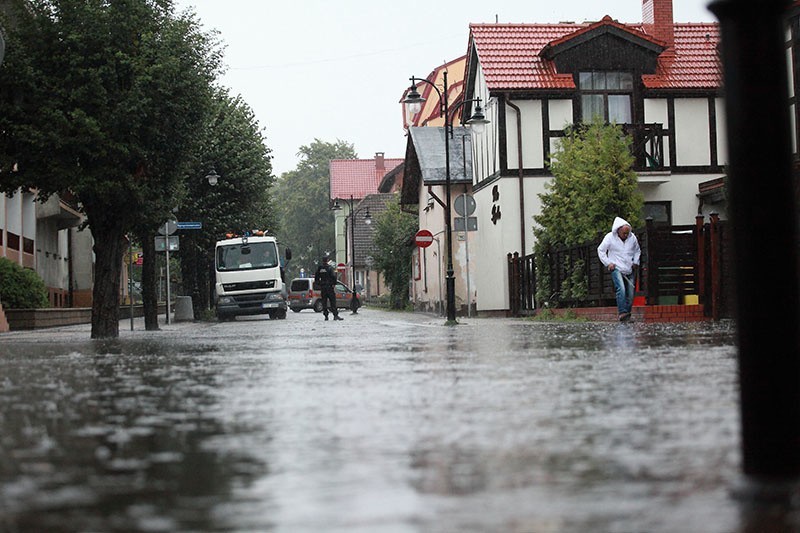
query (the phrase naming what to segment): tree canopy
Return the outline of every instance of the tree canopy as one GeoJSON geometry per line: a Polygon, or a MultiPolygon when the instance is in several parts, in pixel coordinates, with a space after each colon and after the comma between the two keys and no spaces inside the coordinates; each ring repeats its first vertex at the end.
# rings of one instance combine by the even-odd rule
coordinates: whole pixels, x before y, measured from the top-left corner
{"type": "Polygon", "coordinates": [[[272,188],[275,181],[266,140],[252,110],[239,96],[233,98],[226,90],[218,89],[215,94],[210,121],[203,127],[196,158],[186,184],[188,195],[178,211],[178,219],[186,221],[201,221],[203,228],[198,231],[186,232],[182,237],[180,258],[184,285],[191,291],[195,308],[198,312],[208,308],[210,291],[203,290],[210,286],[214,244],[228,232],[241,234],[246,231],[261,230],[277,233],[278,218],[272,197],[272,188]],[[212,187],[205,178],[213,169],[219,176],[218,183],[212,187]]]}
{"type": "Polygon", "coordinates": [[[357,158],[352,144],[339,140],[333,144],[316,139],[313,143],[300,147],[298,154],[301,158],[295,170],[284,173],[277,181],[275,189],[275,199],[279,214],[280,242],[292,248],[294,258],[289,271],[294,273],[302,267],[311,270],[324,252],[334,253],[335,248],[334,215],[330,208],[330,181],[329,162],[333,159],[353,159],[357,158]]]}
{"type": "MultiPolygon", "coordinates": [[[[628,220],[635,229],[642,221],[643,196],[638,190],[637,174],[631,169],[634,160],[630,148],[631,141],[617,125],[595,122],[569,128],[557,151],[553,153],[550,166],[554,179],[546,186],[547,192],[539,194],[542,204],[541,213],[535,216],[534,234],[536,238],[537,274],[541,281],[549,277],[549,268],[544,259],[548,247],[582,244],[610,231],[614,217],[619,216],[628,220]]],[[[569,286],[546,289],[537,297],[542,301],[549,300],[553,292],[579,297],[585,282],[581,277],[583,264],[574,264],[568,276],[569,286]]],[[[539,287],[546,287],[548,283],[538,283],[539,287]]]]}
{"type": "Polygon", "coordinates": [[[558,150],[552,154],[550,167],[554,178],[546,187],[548,192],[540,194],[542,204],[541,213],[533,217],[538,226],[534,228],[537,241],[565,245],[580,244],[610,230],[614,216],[622,216],[636,228],[641,222],[643,198],[638,189],[637,174],[632,170],[633,158],[630,148],[630,138],[624,135],[618,126],[594,122],[586,126],[570,128],[561,142],[558,150]]]}
{"type": "Polygon", "coordinates": [[[414,248],[414,236],[418,229],[418,217],[414,214],[403,211],[400,206],[399,197],[387,204],[387,209],[375,217],[375,232],[373,242],[373,257],[375,269],[383,274],[385,280],[390,289],[393,308],[404,308],[409,299],[409,285],[412,273],[412,256],[414,248]]]}
{"type": "Polygon", "coordinates": [[[191,153],[211,107],[213,82],[219,68],[220,54],[216,42],[201,30],[191,14],[176,15],[171,0],[111,2],[104,0],[33,0],[22,5],[10,32],[0,83],[0,190],[8,193],[24,187],[37,190],[41,198],[70,190],[78,199],[94,238],[95,264],[92,323],[92,338],[118,337],[118,294],[125,234],[144,224],[163,222],[181,199],[191,153]]]}

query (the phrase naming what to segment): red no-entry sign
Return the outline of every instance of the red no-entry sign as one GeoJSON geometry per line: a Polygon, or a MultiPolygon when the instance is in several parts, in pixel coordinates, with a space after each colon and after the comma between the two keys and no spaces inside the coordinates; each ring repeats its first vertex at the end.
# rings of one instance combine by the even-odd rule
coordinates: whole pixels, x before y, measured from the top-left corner
{"type": "Polygon", "coordinates": [[[417,246],[421,248],[425,248],[431,245],[433,241],[433,235],[430,231],[425,229],[420,229],[415,235],[415,242],[417,246]]]}
{"type": "Polygon", "coordinates": [[[337,267],[337,271],[340,272],[345,272],[346,268],[346,267],[345,263],[338,263],[337,267]]]}

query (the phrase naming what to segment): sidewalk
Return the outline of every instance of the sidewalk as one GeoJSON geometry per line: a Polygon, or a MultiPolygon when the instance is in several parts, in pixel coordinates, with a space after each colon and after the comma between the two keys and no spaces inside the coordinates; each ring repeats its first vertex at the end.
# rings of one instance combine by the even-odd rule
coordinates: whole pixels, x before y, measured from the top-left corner
{"type": "MultiPolygon", "coordinates": [[[[91,340],[91,323],[84,323],[80,324],[34,329],[11,331],[0,331],[0,342],[8,340],[17,340],[29,342],[50,342],[56,339],[85,340],[91,340]]],[[[133,330],[131,330],[131,318],[120,319],[119,324],[119,338],[145,334],[160,334],[166,331],[183,329],[195,325],[196,321],[176,321],[171,319],[170,324],[166,324],[165,316],[162,314],[158,316],[159,330],[146,331],[144,317],[134,317],[133,322],[133,330]]]]}

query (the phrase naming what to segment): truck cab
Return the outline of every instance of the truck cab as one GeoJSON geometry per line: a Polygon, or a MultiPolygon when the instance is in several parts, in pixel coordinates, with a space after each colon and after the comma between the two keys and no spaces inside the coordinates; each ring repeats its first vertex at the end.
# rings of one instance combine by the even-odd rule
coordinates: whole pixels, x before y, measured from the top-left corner
{"type": "MultiPolygon", "coordinates": [[[[232,319],[240,315],[268,314],[271,319],[285,319],[287,314],[286,291],[284,285],[283,267],[275,237],[259,232],[238,236],[228,235],[226,239],[218,241],[215,246],[215,301],[217,318],[222,321],[232,319]]],[[[285,260],[291,259],[291,251],[286,249],[285,260]]]]}

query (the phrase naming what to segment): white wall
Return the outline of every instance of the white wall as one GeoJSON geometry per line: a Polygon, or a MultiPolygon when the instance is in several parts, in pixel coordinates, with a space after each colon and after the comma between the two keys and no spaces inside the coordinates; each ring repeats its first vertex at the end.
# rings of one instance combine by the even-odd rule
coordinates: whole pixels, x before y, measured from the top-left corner
{"type": "Polygon", "coordinates": [[[649,183],[640,183],[639,188],[644,195],[646,201],[671,201],[673,224],[678,225],[694,224],[698,212],[699,202],[697,195],[699,183],[723,176],[719,174],[712,175],[706,174],[695,174],[693,175],[672,175],[667,182],[659,184],[649,183]]]}
{"type": "Polygon", "coordinates": [[[674,127],[676,143],[676,164],[680,166],[705,165],[710,165],[710,137],[708,103],[708,99],[697,98],[693,99],[678,99],[674,100],[675,116],[675,123],[674,127]]]}
{"type": "Polygon", "coordinates": [[[35,241],[36,239],[36,212],[35,195],[31,193],[24,193],[22,203],[22,224],[23,222],[22,236],[28,239],[35,241]]]}
{"type": "MultiPolygon", "coordinates": [[[[434,236],[433,244],[423,249],[418,249],[420,280],[412,280],[412,300],[417,307],[429,306],[435,308],[438,302],[442,302],[446,299],[445,292],[447,256],[447,242],[445,233],[444,208],[434,200],[432,207],[427,209],[428,188],[424,186],[420,188],[419,207],[419,228],[429,230],[434,236]]],[[[467,266],[468,260],[470,274],[469,283],[473,293],[475,288],[475,256],[481,252],[476,243],[477,232],[457,232],[453,221],[452,226],[452,258],[456,289],[455,294],[457,312],[470,301],[475,300],[467,295],[467,266]]],[[[456,197],[464,193],[465,189],[463,185],[451,185],[452,207],[456,197]]],[[[434,186],[432,190],[436,196],[445,202],[445,186],[434,186]]],[[[471,195],[471,188],[467,188],[467,193],[471,195]]],[[[458,216],[453,207],[452,214],[458,216]]],[[[483,221],[479,221],[479,231],[483,221]]]]}
{"type": "MultiPolygon", "coordinates": [[[[512,102],[519,107],[522,115],[523,168],[544,168],[544,158],[542,148],[543,141],[542,128],[542,105],[540,100],[518,100],[512,102]]],[[[507,104],[506,109],[506,118],[507,136],[506,143],[508,160],[507,165],[509,170],[515,170],[519,168],[518,160],[517,111],[507,104]]]]}
{"type": "MultiPolygon", "coordinates": [[[[538,194],[545,191],[544,186],[551,178],[525,178],[524,182],[525,212],[523,223],[526,236],[525,250],[520,250],[520,239],[519,184],[516,176],[499,179],[475,193],[479,230],[475,240],[475,259],[474,272],[475,286],[479,288],[477,294],[477,311],[508,310],[508,287],[507,254],[517,252],[523,255],[531,253],[533,245],[533,213],[538,213],[541,208],[538,194]],[[492,222],[492,206],[500,207],[501,217],[496,224],[492,222]],[[493,200],[493,187],[497,187],[499,197],[497,201],[493,200]]],[[[470,253],[472,257],[473,248],[471,243],[470,253]]]]}
{"type": "Polygon", "coordinates": [[[48,287],[68,290],[68,262],[64,260],[68,256],[67,247],[67,230],[59,230],[56,221],[51,218],[39,219],[36,232],[37,236],[35,244],[36,264],[36,270],[48,287]]]}
{"type": "Polygon", "coordinates": [[[22,202],[23,196],[20,192],[16,192],[11,198],[5,197],[6,207],[6,221],[7,225],[5,229],[10,232],[21,235],[22,229],[22,202]]]}
{"type": "Polygon", "coordinates": [[[723,98],[718,98],[715,103],[717,124],[717,147],[718,163],[721,165],[725,165],[728,161],[727,128],[725,109],[725,104],[723,98]]]}
{"type": "Polygon", "coordinates": [[[573,115],[573,107],[572,100],[549,100],[549,130],[559,130],[563,129],[574,122],[573,115]]]}

